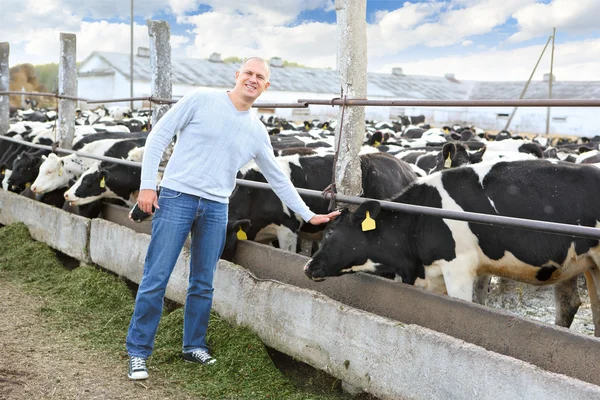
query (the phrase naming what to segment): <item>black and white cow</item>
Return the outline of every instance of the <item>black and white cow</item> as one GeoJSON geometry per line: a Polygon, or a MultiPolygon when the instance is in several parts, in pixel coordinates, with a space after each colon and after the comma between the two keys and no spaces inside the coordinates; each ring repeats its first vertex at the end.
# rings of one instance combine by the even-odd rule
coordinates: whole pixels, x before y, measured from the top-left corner
{"type": "MultiPolygon", "coordinates": [[[[518,229],[478,224],[429,216],[382,210],[377,201],[368,201],[353,212],[346,210],[326,227],[324,238],[319,249],[305,267],[305,272],[310,278],[318,280],[331,276],[360,271],[399,274],[404,282],[468,301],[472,300],[473,284],[478,275],[493,275],[536,285],[560,284],[585,271],[592,304],[596,336],[600,335],[600,250],[599,241],[518,229]],[[365,220],[374,219],[376,229],[363,231],[365,220]]],[[[477,164],[448,170],[420,179],[395,198],[395,202],[447,209],[538,220],[593,227],[598,227],[600,218],[600,169],[590,166],[539,160],[477,164]]]]}
{"type": "Polygon", "coordinates": [[[96,162],[93,166],[82,174],[76,182],[64,194],[65,200],[69,202],[73,205],[84,205],[105,198],[109,198],[122,201],[129,206],[135,206],[140,184],[140,178],[141,168],[136,166],[130,166],[118,164],[109,164],[96,162]]]}
{"type": "MultiPolygon", "coordinates": [[[[304,225],[300,217],[286,207],[272,191],[252,188],[244,186],[238,186],[231,195],[229,205],[229,221],[233,222],[248,219],[252,225],[247,234],[249,240],[269,242],[277,239],[281,248],[295,253],[297,242],[297,234],[301,228],[311,235],[323,229],[309,224],[304,225]]],[[[377,153],[361,155],[362,184],[364,196],[379,199],[391,198],[398,193],[417,178],[410,166],[388,154],[376,152],[377,153]]],[[[277,158],[282,170],[286,171],[295,187],[322,191],[330,184],[333,162],[333,155],[300,157],[296,155],[277,158]]],[[[255,164],[251,163],[245,170],[241,171],[239,178],[253,181],[266,182],[265,178],[255,164]]],[[[314,213],[327,213],[328,201],[323,198],[305,197],[305,202],[314,213]]]]}

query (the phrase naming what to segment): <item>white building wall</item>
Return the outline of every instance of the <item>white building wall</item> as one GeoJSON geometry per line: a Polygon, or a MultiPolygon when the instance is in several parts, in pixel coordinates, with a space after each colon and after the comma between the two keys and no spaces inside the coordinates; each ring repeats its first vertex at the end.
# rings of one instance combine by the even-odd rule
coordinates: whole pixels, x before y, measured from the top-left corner
{"type": "MultiPolygon", "coordinates": [[[[437,126],[449,125],[456,123],[463,125],[473,125],[488,130],[503,130],[513,107],[434,107],[430,108],[418,107],[411,107],[405,109],[406,115],[425,115],[427,123],[437,126]]],[[[556,134],[582,136],[593,136],[597,134],[596,127],[596,111],[592,108],[555,107],[551,109],[549,134],[556,134]]],[[[546,129],[546,121],[547,107],[528,107],[518,109],[509,127],[510,132],[544,134],[546,129]]]]}
{"type": "MultiPolygon", "coordinates": [[[[114,98],[114,82],[115,74],[109,75],[78,77],[78,82],[77,89],[78,97],[92,100],[95,99],[107,99],[114,98]]],[[[99,106],[98,104],[89,104],[85,102],[79,102],[79,107],[83,109],[93,109],[99,106]]]]}

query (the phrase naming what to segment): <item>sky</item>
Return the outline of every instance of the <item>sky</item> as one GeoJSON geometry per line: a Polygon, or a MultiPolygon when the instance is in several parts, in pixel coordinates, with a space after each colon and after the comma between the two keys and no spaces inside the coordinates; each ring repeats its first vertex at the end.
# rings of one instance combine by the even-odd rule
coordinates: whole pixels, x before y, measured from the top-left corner
{"type": "MultiPolygon", "coordinates": [[[[405,74],[442,76],[452,72],[458,80],[526,81],[552,32],[556,28],[554,75],[558,81],[600,80],[600,0],[366,0],[368,72],[390,72],[395,67],[401,67],[405,74]]],[[[213,52],[221,53],[222,58],[256,56],[267,58],[277,57],[311,67],[335,69],[337,28],[334,0],[134,0],[134,48],[149,46],[147,20],[166,20],[171,28],[172,58],[207,58],[213,52]]],[[[10,67],[22,63],[42,64],[59,61],[59,33],[64,32],[77,34],[77,61],[83,61],[93,50],[130,53],[131,0],[0,0],[0,42],[10,42],[10,67]]],[[[533,79],[540,80],[550,69],[551,46],[548,47],[533,79]]]]}

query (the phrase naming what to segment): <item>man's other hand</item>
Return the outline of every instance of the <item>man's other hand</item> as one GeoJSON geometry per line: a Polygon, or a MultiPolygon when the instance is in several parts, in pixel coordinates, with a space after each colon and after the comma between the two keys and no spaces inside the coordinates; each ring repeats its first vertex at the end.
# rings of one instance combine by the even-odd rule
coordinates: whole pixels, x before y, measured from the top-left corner
{"type": "Polygon", "coordinates": [[[150,189],[143,189],[138,193],[137,203],[140,209],[144,212],[151,215],[153,214],[152,205],[155,209],[159,208],[158,204],[158,200],[157,191],[150,189]]]}

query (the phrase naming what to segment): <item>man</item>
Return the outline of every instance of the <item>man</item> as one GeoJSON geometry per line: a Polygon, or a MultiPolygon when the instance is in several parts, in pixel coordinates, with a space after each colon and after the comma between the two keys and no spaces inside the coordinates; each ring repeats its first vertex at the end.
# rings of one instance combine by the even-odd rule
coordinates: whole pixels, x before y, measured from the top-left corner
{"type": "Polygon", "coordinates": [[[129,359],[128,378],[133,379],[148,379],[146,361],[153,351],[155,336],[160,320],[167,283],[187,236],[191,231],[190,274],[184,314],[183,357],[185,361],[212,365],[216,360],[211,355],[205,340],[212,300],[214,271],[225,242],[229,197],[235,187],[236,172],[244,165],[254,159],[276,193],[287,206],[307,221],[315,225],[325,223],[338,214],[316,215],[307,207],[287,177],[278,167],[265,127],[251,108],[252,104],[269,87],[270,67],[262,58],[253,57],[244,61],[235,76],[236,86],[229,92],[208,92],[195,91],[185,96],[171,108],[155,126],[147,138],[143,160],[138,205],[141,210],[149,214],[156,209],[152,222],[152,235],[145,261],[143,276],[138,291],[126,342],[129,359]],[[181,132],[162,179],[160,197],[156,192],[156,178],[162,154],[177,132],[181,132]]]}

